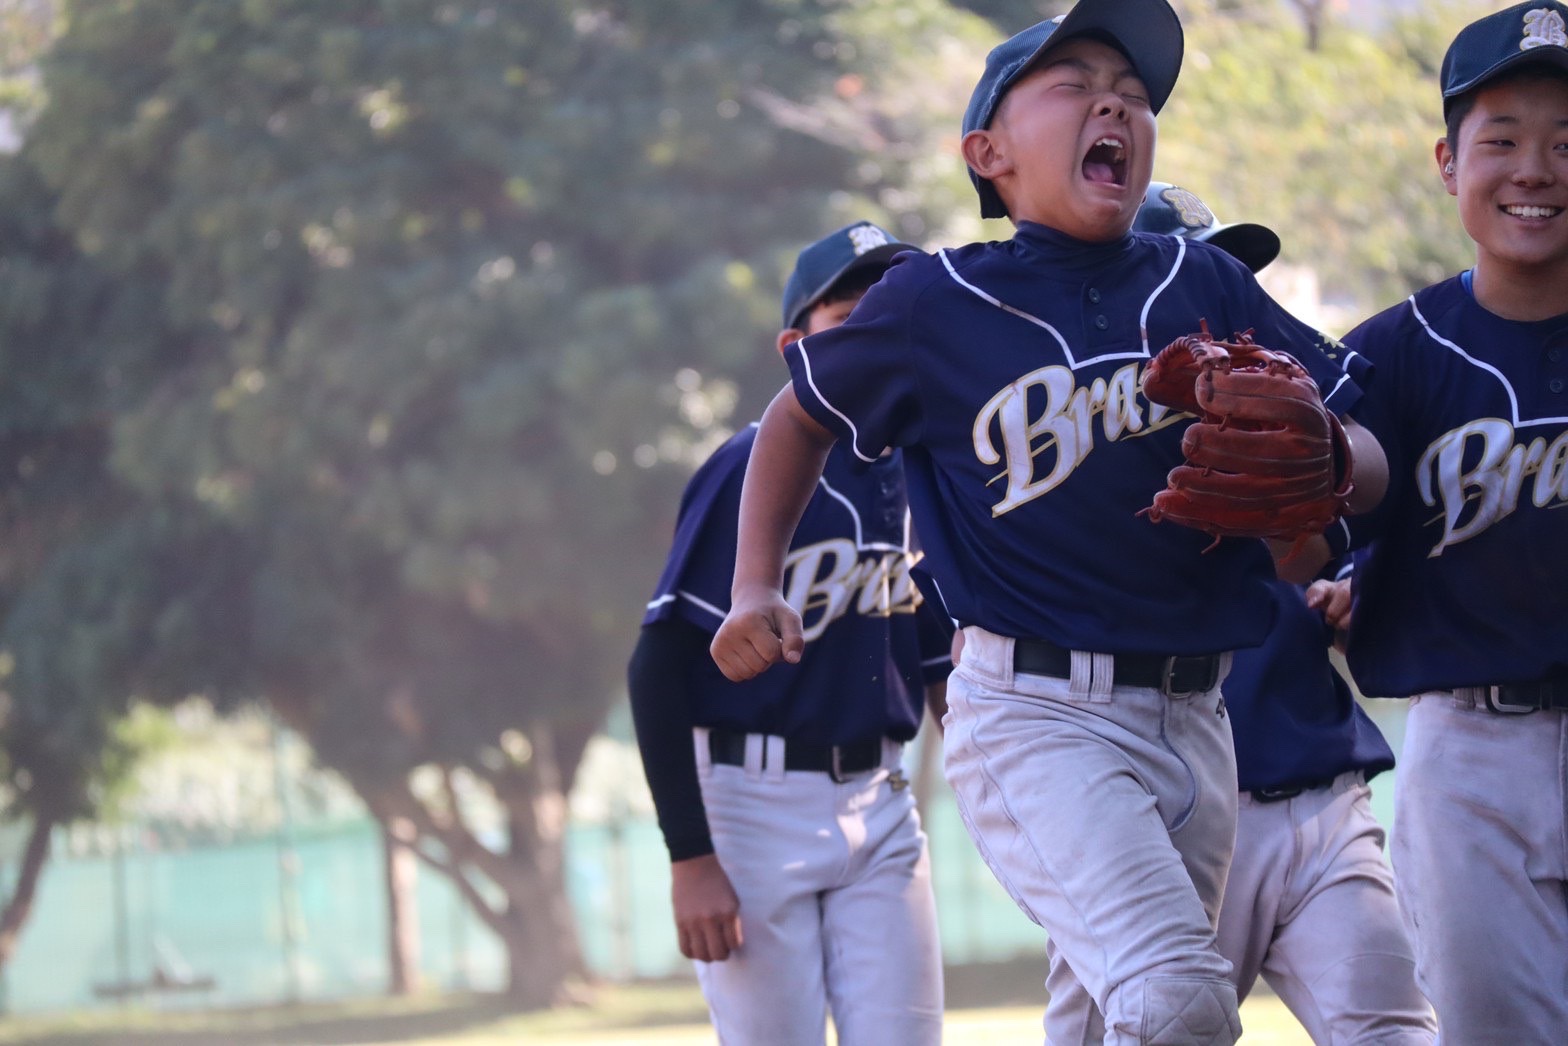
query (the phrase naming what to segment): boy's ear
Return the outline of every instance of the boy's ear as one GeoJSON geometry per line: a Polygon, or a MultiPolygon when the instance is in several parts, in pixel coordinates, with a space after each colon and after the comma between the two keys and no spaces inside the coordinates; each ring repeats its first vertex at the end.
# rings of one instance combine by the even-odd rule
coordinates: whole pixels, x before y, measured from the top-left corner
{"type": "Polygon", "coordinates": [[[1445,138],[1438,139],[1435,145],[1434,152],[1436,163],[1445,188],[1450,195],[1457,195],[1456,155],[1445,138]]]}
{"type": "Polygon", "coordinates": [[[806,337],[806,332],[797,328],[787,328],[780,331],[777,337],[776,344],[777,351],[782,355],[787,346],[806,337]]]}
{"type": "Polygon", "coordinates": [[[965,135],[961,144],[962,153],[969,168],[982,178],[992,181],[1000,175],[1012,172],[1012,164],[1004,147],[988,129],[976,129],[965,135]]]}

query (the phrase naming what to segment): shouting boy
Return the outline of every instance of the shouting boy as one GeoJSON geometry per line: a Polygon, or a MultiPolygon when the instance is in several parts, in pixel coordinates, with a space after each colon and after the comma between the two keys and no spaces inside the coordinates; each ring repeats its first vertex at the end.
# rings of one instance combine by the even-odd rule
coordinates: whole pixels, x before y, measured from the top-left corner
{"type": "MultiPolygon", "coordinates": [[[[1182,27],[1166,0],[1081,0],[1066,16],[1028,28],[991,51],[964,117],[963,151],[986,216],[1009,216],[1017,229],[1011,240],[900,258],[839,329],[806,337],[786,352],[793,379],[764,413],[743,492],[731,610],[711,649],[728,678],[743,679],[800,656],[800,624],[778,590],[788,539],[835,439],[868,465],[888,446],[904,447],[910,502],[931,579],[965,637],[960,661],[949,681],[945,768],[971,836],[993,872],[1026,914],[1043,927],[1105,1016],[1107,1042],[1230,1043],[1240,1032],[1235,990],[1215,943],[1214,921],[1232,847],[1237,801],[1234,754],[1218,686],[1234,649],[1261,642],[1271,622],[1273,563],[1263,541],[1210,536],[1138,515],[1182,458],[1187,415],[1149,405],[1138,384],[1152,353],[1206,325],[1221,334],[1252,329],[1258,344],[1292,353],[1310,372],[1331,411],[1348,411],[1361,394],[1331,356],[1339,347],[1280,309],[1239,262],[1211,245],[1130,232],[1154,165],[1156,114],[1173,89],[1182,58],[1182,27]]],[[[1357,510],[1381,494],[1381,452],[1366,431],[1347,423],[1355,464],[1357,510]]]]}

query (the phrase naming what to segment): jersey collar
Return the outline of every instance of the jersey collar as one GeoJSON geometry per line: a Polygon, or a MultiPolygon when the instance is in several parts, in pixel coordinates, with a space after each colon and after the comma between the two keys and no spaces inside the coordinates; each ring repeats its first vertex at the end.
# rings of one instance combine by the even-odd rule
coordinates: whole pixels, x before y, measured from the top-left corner
{"type": "Polygon", "coordinates": [[[1133,246],[1134,238],[1130,232],[1119,239],[1107,242],[1092,242],[1080,240],[1045,225],[1022,220],[1017,225],[1013,242],[1024,256],[1033,258],[1057,268],[1072,271],[1088,271],[1096,269],[1122,256],[1133,246]]]}

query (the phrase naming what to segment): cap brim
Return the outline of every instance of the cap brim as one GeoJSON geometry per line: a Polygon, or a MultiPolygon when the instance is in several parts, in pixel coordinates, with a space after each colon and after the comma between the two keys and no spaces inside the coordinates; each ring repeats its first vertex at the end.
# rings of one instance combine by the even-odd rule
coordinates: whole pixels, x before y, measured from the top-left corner
{"type": "Polygon", "coordinates": [[[1253,223],[1238,223],[1218,226],[1200,238],[1220,248],[1239,260],[1255,273],[1267,266],[1277,258],[1281,249],[1281,240],[1274,231],[1264,226],[1253,223]]]}
{"type": "Polygon", "coordinates": [[[1556,46],[1544,46],[1512,54],[1464,82],[1446,88],[1443,93],[1443,108],[1445,120],[1454,99],[1473,90],[1506,73],[1531,65],[1549,65],[1568,72],[1568,49],[1556,46]]]}
{"type": "Polygon", "coordinates": [[[818,287],[805,299],[805,303],[789,321],[789,327],[799,330],[802,317],[838,283],[846,277],[862,269],[877,265],[885,266],[898,254],[919,249],[911,245],[902,243],[886,243],[870,249],[852,259],[818,287]]]}

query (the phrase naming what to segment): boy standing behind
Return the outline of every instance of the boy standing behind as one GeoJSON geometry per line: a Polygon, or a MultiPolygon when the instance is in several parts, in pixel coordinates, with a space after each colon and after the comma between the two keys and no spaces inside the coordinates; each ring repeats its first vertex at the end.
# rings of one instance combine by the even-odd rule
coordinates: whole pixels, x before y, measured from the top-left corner
{"type": "MultiPolygon", "coordinates": [[[[942,1037],[942,970],[926,840],[900,765],[901,744],[916,735],[927,695],[940,716],[940,691],[951,664],[946,633],[924,608],[908,574],[914,561],[900,455],[891,453],[863,471],[851,471],[846,452],[834,453],[797,533],[786,567],[791,602],[806,616],[808,646],[798,665],[742,684],[721,677],[706,651],[724,615],[735,552],[736,508],[755,429],[751,426],[718,449],[693,477],[683,496],[675,541],[629,667],[629,689],[639,746],[671,861],[673,907],[681,952],[694,961],[718,1036],[724,1043],[822,1046],[828,1011],[844,1046],[890,1043],[934,1046],[942,1037]]],[[[868,222],[840,229],[803,250],[787,284],[778,347],[838,325],[898,252],[911,249],[868,222]]]]}
{"type": "Polygon", "coordinates": [[[1568,819],[1563,772],[1568,763],[1568,347],[1568,6],[1539,0],[1481,18],[1457,34],[1440,67],[1446,134],[1435,146],[1436,168],[1477,251],[1474,268],[1423,290],[1368,321],[1346,339],[1378,368],[1362,417],[1387,447],[1392,476],[1387,504],[1351,527],[1357,553],[1347,658],[1353,675],[1367,695],[1412,697],[1402,755],[1392,851],[1401,906],[1412,925],[1419,982],[1436,1009],[1442,1040],[1455,1043],[1561,1043],[1568,1034],[1568,819]]]}
{"type": "MultiPolygon", "coordinates": [[[[1291,353],[1311,372],[1331,411],[1346,411],[1361,394],[1324,350],[1333,344],[1277,307],[1240,263],[1210,245],[1129,233],[1151,175],[1156,113],[1173,88],[1183,54],[1180,23],[1164,0],[1081,0],[1066,16],[1028,29],[993,49],[965,115],[963,149],[986,216],[1009,215],[1018,229],[1013,240],[900,258],[840,329],[808,337],[787,350],[793,381],[767,409],[744,488],[731,611],[711,648],[726,676],[739,680],[800,656],[800,625],[778,591],[789,536],[835,438],[868,464],[888,446],[903,446],[913,515],[941,601],[965,630],[963,654],[949,684],[945,766],[970,833],[993,872],[1028,916],[1045,928],[1106,1017],[1106,1042],[1230,1043],[1240,1034],[1235,992],[1214,942],[1214,920],[1233,842],[1236,802],[1234,754],[1218,688],[1232,649],[1261,642],[1270,624],[1272,564],[1263,541],[1225,539],[1205,555],[1208,535],[1137,516],[1182,458],[1183,415],[1152,406],[1139,395],[1139,377],[1154,350],[1198,330],[1255,331],[1256,343],[1291,353]]],[[[1381,452],[1353,423],[1358,509],[1381,496],[1381,452]]]]}

